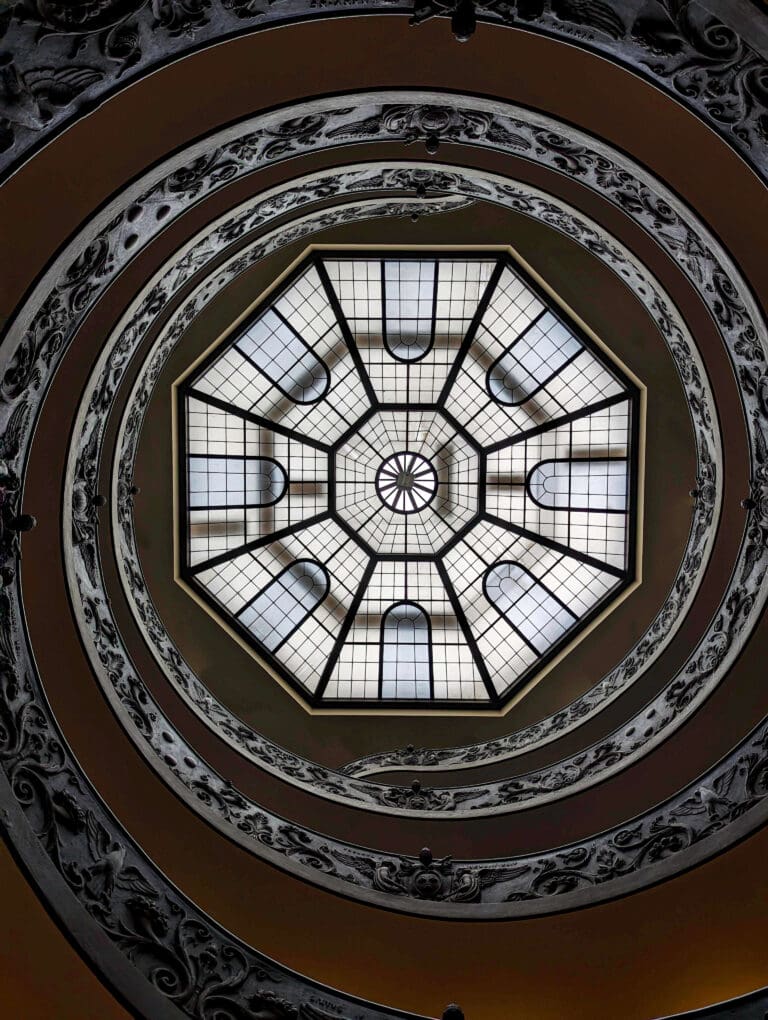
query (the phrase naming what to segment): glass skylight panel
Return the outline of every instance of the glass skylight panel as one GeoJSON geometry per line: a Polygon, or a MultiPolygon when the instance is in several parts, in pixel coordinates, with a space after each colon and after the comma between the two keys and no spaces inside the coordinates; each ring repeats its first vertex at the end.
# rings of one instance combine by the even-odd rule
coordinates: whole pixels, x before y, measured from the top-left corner
{"type": "Polygon", "coordinates": [[[281,677],[315,706],[343,707],[498,707],[562,648],[633,579],[639,392],[620,368],[504,253],[321,251],[312,255],[184,380],[179,389],[181,575],[281,677]]]}
{"type": "Polygon", "coordinates": [[[383,403],[401,403],[405,392],[410,403],[436,403],[484,293],[495,263],[489,260],[431,259],[404,262],[383,258],[375,260],[323,260],[330,286],[336,295],[378,400],[383,403]]]}
{"type": "Polygon", "coordinates": [[[574,335],[550,313],[545,311],[523,332],[497,360],[489,371],[487,384],[490,394],[498,403],[518,406],[524,403],[537,393],[583,350],[582,346],[574,335]]]}
{"type": "Polygon", "coordinates": [[[285,491],[286,479],[284,469],[276,461],[263,458],[247,457],[190,457],[188,462],[189,478],[189,506],[196,507],[219,508],[237,506],[249,507],[270,505],[278,501],[285,491]]]}
{"type": "Polygon", "coordinates": [[[540,462],[532,471],[528,479],[528,491],[541,507],[560,509],[614,512],[625,513],[627,504],[628,486],[627,461],[622,459],[587,458],[579,460],[573,459],[540,462]]]}
{"type": "Polygon", "coordinates": [[[236,618],[267,649],[274,652],[296,631],[312,612],[327,596],[329,588],[328,574],[321,564],[310,560],[296,560],[247,603],[236,618]]]}
{"type": "Polygon", "coordinates": [[[518,563],[508,562],[493,565],[484,576],[486,596],[490,602],[525,641],[539,654],[546,651],[561,638],[577,619],[564,604],[559,602],[549,589],[531,573],[518,563]]]}
{"type": "Polygon", "coordinates": [[[384,318],[383,323],[384,343],[389,353],[395,358],[406,363],[418,360],[426,355],[432,347],[434,339],[435,308],[437,297],[437,265],[433,262],[424,261],[384,260],[384,318]]]}
{"type": "Polygon", "coordinates": [[[186,469],[187,489],[186,494],[189,566],[196,569],[214,557],[238,548],[328,511],[328,456],[314,447],[265,428],[190,396],[185,402],[187,457],[186,469]]]}
{"type": "Polygon", "coordinates": [[[236,350],[241,354],[286,396],[296,403],[309,404],[317,402],[326,394],[330,383],[330,374],[327,367],[289,323],[274,311],[268,310],[235,345],[236,350]]]}
{"type": "Polygon", "coordinates": [[[487,512],[491,515],[583,553],[599,564],[605,564],[619,572],[625,569],[628,550],[627,520],[631,478],[627,468],[627,457],[630,444],[632,412],[630,400],[620,399],[614,404],[522,439],[512,439],[507,447],[488,456],[487,512]]]}
{"type": "Polygon", "coordinates": [[[403,602],[392,606],[384,613],[381,636],[380,697],[397,699],[432,698],[432,640],[430,623],[426,613],[415,603],[403,602]]]}

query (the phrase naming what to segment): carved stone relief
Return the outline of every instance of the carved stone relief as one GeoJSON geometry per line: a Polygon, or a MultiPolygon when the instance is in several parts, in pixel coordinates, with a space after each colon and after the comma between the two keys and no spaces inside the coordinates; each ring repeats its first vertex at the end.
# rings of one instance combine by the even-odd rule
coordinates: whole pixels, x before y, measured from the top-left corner
{"type": "MultiPolygon", "coordinates": [[[[88,392],[111,393],[117,388],[131,350],[166,306],[156,298],[161,291],[167,298],[217,251],[222,240],[244,231],[243,223],[263,222],[263,208],[286,210],[284,195],[326,194],[332,185],[338,193],[415,188],[427,181],[431,187],[503,203],[513,200],[517,209],[544,220],[590,248],[628,282],[658,324],[680,366],[695,425],[702,489],[678,579],[653,624],[621,664],[568,709],[504,739],[509,757],[552,740],[586,720],[620,694],[663,649],[684,616],[704,568],[717,515],[720,445],[705,374],[684,324],[645,269],[614,240],[569,207],[535,191],[486,174],[441,167],[377,165],[312,176],[300,184],[293,182],[226,218],[182,254],[182,268],[173,266],[158,273],[108,342],[88,392]]],[[[356,781],[280,748],[233,717],[194,676],[163,627],[144,582],[132,527],[130,489],[137,442],[149,395],[161,368],[191,320],[220,287],[286,238],[282,230],[234,255],[214,276],[204,279],[163,328],[130,395],[116,453],[116,489],[113,495],[115,545],[124,587],[138,623],[166,676],[187,701],[240,751],[281,778],[319,794],[388,813],[480,815],[527,806],[529,801],[561,796],[624,765],[623,753],[583,762],[582,768],[562,762],[554,771],[557,781],[542,773],[510,782],[435,789],[383,786],[356,781]]],[[[104,415],[90,410],[79,417],[83,425],[72,454],[71,477],[78,478],[98,454],[94,436],[102,436],[104,415]]],[[[72,537],[86,566],[95,559],[95,535],[88,544],[75,532],[72,537]]],[[[488,747],[487,755],[499,754],[500,740],[488,747]]],[[[78,595],[84,597],[83,580],[77,580],[78,595]]],[[[294,240],[296,228],[286,235],[294,240]]],[[[99,585],[100,599],[107,597],[99,585]]]]}
{"type": "MultiPolygon", "coordinates": [[[[663,851],[646,852],[647,845],[655,847],[663,817],[669,830],[679,798],[691,799],[692,791],[685,791],[663,809],[639,819],[625,847],[625,830],[605,833],[593,841],[536,857],[536,863],[526,858],[503,862],[440,862],[440,873],[446,881],[405,882],[405,877],[434,869],[436,864],[330,844],[290,823],[252,811],[232,787],[214,791],[205,780],[201,793],[217,800],[217,812],[238,824],[243,832],[261,843],[263,855],[332,888],[354,889],[359,897],[432,915],[510,916],[538,912],[559,908],[550,899],[589,885],[592,898],[615,895],[616,886],[644,882],[644,870],[663,859],[667,873],[708,850],[700,841],[713,831],[692,824],[687,842],[663,840],[663,851]],[[633,851],[605,874],[595,874],[597,848],[608,845],[633,851]],[[565,860],[579,870],[568,886],[537,881],[542,874],[559,873],[565,860]],[[436,889],[433,900],[413,895],[413,890],[436,889]],[[695,846],[688,855],[675,853],[695,846]],[[477,891],[465,894],[469,884],[477,891]]],[[[457,98],[451,115],[460,138],[467,126],[475,134],[479,105],[487,133],[504,138],[529,132],[531,149],[578,169],[587,179],[600,175],[604,191],[612,180],[626,203],[628,178],[584,136],[567,138],[544,125],[536,114],[522,121],[501,104],[457,98]]],[[[718,617],[699,657],[681,683],[690,691],[699,687],[699,665],[709,674],[716,668],[726,668],[748,633],[763,600],[765,547],[745,544],[746,566],[718,617]]],[[[762,327],[750,294],[742,294],[737,274],[721,251],[717,258],[729,273],[710,282],[714,310],[736,366],[753,365],[759,379],[765,362],[762,327]]],[[[189,200],[212,186],[232,177],[237,167],[232,155],[237,144],[246,161],[253,158],[265,136],[271,139],[280,129],[267,116],[265,127],[256,132],[250,124],[247,149],[236,142],[225,151],[209,144],[205,158],[187,164],[185,170],[156,171],[151,204],[160,211],[183,195],[189,200]]],[[[97,289],[84,266],[92,264],[97,279],[110,276],[125,257],[122,246],[97,244],[94,236],[87,252],[66,269],[66,252],[59,261],[65,265],[64,287],[58,293],[45,278],[38,289],[40,311],[47,315],[51,300],[67,304],[76,322],[97,289]]],[[[656,235],[686,267],[695,248],[681,241],[691,228],[679,220],[675,199],[654,195],[652,181],[636,170],[643,201],[633,215],[656,225],[656,235]]],[[[342,109],[339,123],[328,111],[328,100],[305,105],[301,113],[324,111],[315,121],[314,144],[327,132],[333,131],[332,142],[356,134],[370,136],[375,129],[375,99],[342,109]]],[[[48,335],[34,334],[33,350],[41,354],[32,371],[18,372],[23,360],[16,356],[6,367],[3,390],[38,399],[43,378],[65,342],[60,330],[47,362],[48,335]]],[[[114,222],[118,241],[123,237],[123,217],[114,208],[103,213],[100,226],[114,222]]],[[[743,392],[751,427],[761,429],[753,393],[743,392]]],[[[391,123],[392,106],[384,96],[378,107],[378,123],[391,123]]],[[[398,123],[407,125],[417,114],[398,104],[398,123]]],[[[30,351],[30,333],[21,337],[20,351],[30,351]]],[[[429,97],[413,96],[415,107],[429,106],[429,97]]],[[[288,152],[308,142],[293,135],[288,152]]],[[[146,722],[140,709],[134,722],[140,727],[146,722]]],[[[122,199],[129,209],[136,199],[129,194],[122,199]]],[[[677,684],[672,694],[677,698],[685,694],[677,684]]],[[[24,323],[26,316],[20,316],[13,329],[24,323]]]]}
{"type": "MultiPolygon", "coordinates": [[[[47,0],[17,0],[0,13],[0,172],[11,170],[63,127],[132,82],[199,48],[257,30],[337,13],[341,4],[346,15],[394,13],[410,14],[414,23],[452,12],[451,0],[320,0],[92,0],[75,5],[47,0]]],[[[744,0],[732,0],[715,8],[704,0],[486,0],[477,4],[479,19],[496,25],[523,28],[605,56],[652,81],[712,126],[764,176],[768,168],[768,63],[757,26],[761,15],[744,0]]],[[[432,132],[430,122],[413,126],[416,138],[432,132]]]]}

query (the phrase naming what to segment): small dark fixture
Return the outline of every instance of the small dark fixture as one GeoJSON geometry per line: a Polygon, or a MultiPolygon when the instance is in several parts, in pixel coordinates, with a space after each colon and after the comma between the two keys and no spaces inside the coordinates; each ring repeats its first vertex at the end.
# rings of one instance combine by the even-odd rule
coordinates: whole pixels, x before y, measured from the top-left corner
{"type": "Polygon", "coordinates": [[[34,516],[27,514],[22,514],[13,518],[9,523],[9,530],[19,533],[29,532],[37,526],[37,521],[34,516]]]}
{"type": "Polygon", "coordinates": [[[475,31],[477,26],[475,8],[473,0],[457,0],[456,6],[452,15],[451,24],[452,31],[457,41],[462,42],[468,41],[475,31]]]}
{"type": "Polygon", "coordinates": [[[442,1020],[465,1020],[465,1015],[461,1008],[455,1004],[449,1004],[446,1008],[442,1016],[442,1020]]]}

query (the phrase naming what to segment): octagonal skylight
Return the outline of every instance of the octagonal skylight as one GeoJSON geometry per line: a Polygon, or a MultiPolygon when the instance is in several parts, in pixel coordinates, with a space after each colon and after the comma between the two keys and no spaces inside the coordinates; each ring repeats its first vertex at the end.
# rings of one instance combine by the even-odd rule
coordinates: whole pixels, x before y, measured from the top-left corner
{"type": "Polygon", "coordinates": [[[506,251],[311,250],[286,278],[178,384],[179,578],[309,706],[336,709],[501,708],[634,581],[640,391],[622,368],[560,308],[506,251]]]}

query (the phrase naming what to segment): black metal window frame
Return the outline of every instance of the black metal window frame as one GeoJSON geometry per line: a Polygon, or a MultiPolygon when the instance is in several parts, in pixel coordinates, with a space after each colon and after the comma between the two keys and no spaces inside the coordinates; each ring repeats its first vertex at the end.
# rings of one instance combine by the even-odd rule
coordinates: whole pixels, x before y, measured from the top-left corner
{"type": "Polygon", "coordinates": [[[510,400],[503,399],[497,394],[493,392],[493,373],[503,359],[507,358],[510,354],[515,357],[514,348],[527,338],[528,334],[538,327],[545,315],[549,314],[561,321],[557,315],[547,306],[523,331],[516,339],[509,344],[488,369],[485,383],[487,391],[491,399],[504,406],[519,407],[534,397],[562,372],[564,368],[579,356],[581,349],[564,360],[562,364],[543,379],[536,379],[536,386],[527,392],[522,399],[510,400]]]}
{"type": "MultiPolygon", "coordinates": [[[[570,465],[577,464],[608,463],[612,462],[626,464],[628,469],[631,462],[627,456],[579,457],[544,458],[529,470],[526,476],[524,484],[526,492],[531,501],[541,508],[547,510],[563,509],[572,512],[595,512],[609,514],[626,515],[627,498],[625,492],[625,509],[620,509],[603,506],[580,506],[569,502],[563,505],[543,503],[533,492],[531,486],[531,480],[534,473],[543,465],[564,463],[570,465]]],[[[629,469],[626,473],[626,486],[629,487],[629,469]]],[[[569,501],[572,497],[570,491],[569,501]]]]}
{"type": "MultiPolygon", "coordinates": [[[[280,501],[283,497],[287,488],[288,480],[284,467],[273,457],[258,455],[209,454],[205,455],[187,455],[187,461],[193,459],[238,461],[242,462],[244,480],[246,475],[246,462],[272,463],[278,468],[282,476],[281,488],[278,495],[270,499],[257,502],[227,503],[218,504],[210,503],[198,508],[201,509],[248,509],[269,507],[280,501]]],[[[192,505],[191,509],[199,509],[192,505]]]]}
{"type": "MultiPolygon", "coordinates": [[[[493,563],[484,571],[482,579],[482,589],[487,600],[527,646],[537,655],[542,654],[532,641],[517,624],[510,619],[508,612],[500,607],[496,599],[489,592],[489,575],[503,566],[511,566],[516,568],[532,580],[533,585],[539,588],[568,615],[578,624],[579,619],[567,605],[549,588],[547,584],[537,577],[525,566],[513,560],[505,559],[493,563]]],[[[564,637],[572,631],[569,627],[564,633],[564,637]]]]}
{"type": "MultiPolygon", "coordinates": [[[[293,634],[328,596],[330,589],[330,580],[327,568],[319,561],[306,557],[301,557],[288,564],[257,591],[238,611],[234,617],[243,633],[253,636],[249,628],[243,625],[239,618],[272,588],[276,588],[281,585],[283,577],[300,565],[310,564],[319,568],[323,575],[325,590],[322,598],[311,608],[307,610],[301,620],[293,625],[286,633],[281,636],[280,640],[271,651],[276,652],[293,634]]],[[[267,649],[260,642],[256,642],[257,647],[267,649]]]]}
{"type": "MultiPolygon", "coordinates": [[[[447,397],[467,355],[504,269],[508,267],[601,363],[606,353],[508,251],[490,248],[485,250],[391,248],[387,249],[314,249],[238,324],[236,336],[230,331],[177,386],[177,466],[179,547],[181,551],[180,578],[214,612],[310,707],[338,712],[347,709],[371,711],[447,709],[497,712],[601,615],[636,579],[637,563],[638,478],[638,450],[640,423],[640,390],[613,358],[609,358],[610,370],[623,389],[620,395],[606,398],[534,428],[482,447],[446,407],[447,397]],[[437,411],[453,426],[479,458],[478,512],[434,554],[377,552],[362,539],[335,511],[334,457],[340,447],[379,411],[417,411],[437,411]],[[266,310],[283,296],[310,267],[315,267],[371,406],[334,443],[323,443],[195,389],[195,382],[266,310]],[[487,455],[529,437],[625,401],[630,407],[629,463],[625,545],[626,568],[619,569],[489,513],[484,502],[487,455]],[[388,260],[427,261],[493,261],[495,265],[436,402],[432,403],[384,402],[377,398],[346,318],[323,263],[327,259],[354,261],[378,261],[382,266],[388,260]],[[240,545],[192,567],[188,566],[186,415],[186,402],[190,396],[279,434],[314,448],[326,457],[329,499],[327,510],[311,518],[240,545]],[[443,557],[482,520],[586,563],[597,565],[618,583],[501,694],[497,693],[464,612],[443,563],[443,557]],[[370,558],[313,695],[230,613],[225,611],[195,578],[202,570],[304,530],[308,524],[332,519],[370,558]],[[435,563],[449,602],[486,690],[488,700],[456,699],[324,699],[324,692],[377,564],[387,561],[435,563]]],[[[405,366],[417,365],[433,349],[435,316],[430,347],[416,360],[392,358],[405,366]]],[[[386,308],[382,293],[382,316],[386,308]]]]}

